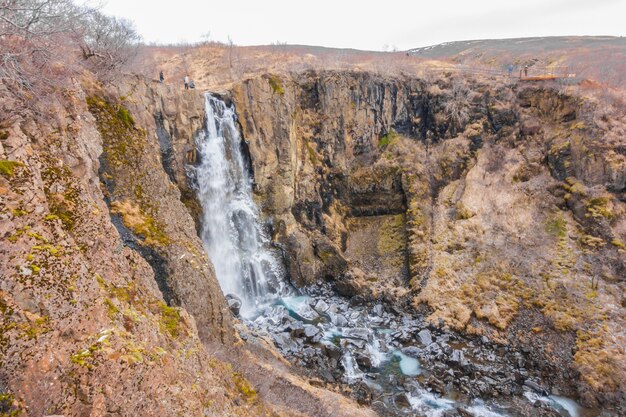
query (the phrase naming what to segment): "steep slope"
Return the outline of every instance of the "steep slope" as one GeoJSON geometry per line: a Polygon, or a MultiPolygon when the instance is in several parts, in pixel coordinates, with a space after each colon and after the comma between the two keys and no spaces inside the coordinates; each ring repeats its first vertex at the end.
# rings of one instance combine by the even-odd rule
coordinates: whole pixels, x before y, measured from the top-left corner
{"type": "Polygon", "coordinates": [[[203,123],[202,93],[187,94],[131,77],[105,89],[88,77],[68,91],[34,102],[31,109],[20,107],[2,90],[4,114],[13,114],[10,120],[2,120],[0,142],[0,233],[2,237],[0,281],[0,412],[15,415],[160,415],[164,410],[173,415],[300,415],[310,409],[321,415],[369,415],[340,395],[315,387],[296,375],[263,339],[244,346],[233,324],[211,265],[194,228],[193,205],[186,209],[176,181],[187,181],[174,164],[184,165],[195,132],[203,123]],[[181,142],[181,160],[171,158],[181,142]]]}

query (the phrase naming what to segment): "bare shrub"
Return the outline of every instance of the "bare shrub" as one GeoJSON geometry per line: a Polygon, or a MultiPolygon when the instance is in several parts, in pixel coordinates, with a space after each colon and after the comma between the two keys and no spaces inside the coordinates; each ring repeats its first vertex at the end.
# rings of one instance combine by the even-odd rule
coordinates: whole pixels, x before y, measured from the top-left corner
{"type": "Polygon", "coordinates": [[[466,80],[460,77],[455,77],[453,80],[450,95],[444,104],[444,111],[450,121],[450,125],[454,131],[460,131],[469,119],[470,97],[470,93],[466,80]]]}
{"type": "Polygon", "coordinates": [[[136,55],[140,38],[130,21],[105,15],[96,10],[92,10],[83,16],[79,31],[78,42],[83,58],[94,72],[99,75],[105,75],[123,66],[136,55]]]}
{"type": "Polygon", "coordinates": [[[35,92],[40,94],[71,82],[70,74],[77,72],[84,63],[98,74],[115,69],[126,63],[131,56],[139,38],[129,22],[103,15],[96,9],[84,6],[79,6],[70,0],[0,0],[0,82],[4,83],[13,94],[18,96],[35,92]],[[82,61],[79,57],[78,51],[82,51],[82,61]]]}

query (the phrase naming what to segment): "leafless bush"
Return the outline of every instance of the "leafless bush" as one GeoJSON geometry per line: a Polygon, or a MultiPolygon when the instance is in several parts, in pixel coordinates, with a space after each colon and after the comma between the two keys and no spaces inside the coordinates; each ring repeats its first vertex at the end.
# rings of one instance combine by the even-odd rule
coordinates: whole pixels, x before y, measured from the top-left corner
{"type": "Polygon", "coordinates": [[[83,17],[78,39],[83,59],[89,64],[90,69],[100,75],[109,73],[125,65],[137,52],[138,43],[140,38],[130,21],[104,15],[96,10],[92,10],[83,17]]]}
{"type": "Polygon", "coordinates": [[[462,128],[469,119],[469,113],[470,101],[469,96],[470,92],[465,80],[457,76],[453,81],[450,95],[444,104],[444,110],[448,117],[452,128],[456,131],[462,130],[462,128]]]}
{"type": "Polygon", "coordinates": [[[86,64],[97,73],[111,70],[124,64],[132,54],[132,46],[138,42],[138,36],[129,22],[105,16],[93,8],[77,5],[70,0],[0,0],[0,82],[6,84],[9,91],[16,95],[30,95],[63,86],[71,80],[70,74],[79,70],[82,64],[86,64]]]}

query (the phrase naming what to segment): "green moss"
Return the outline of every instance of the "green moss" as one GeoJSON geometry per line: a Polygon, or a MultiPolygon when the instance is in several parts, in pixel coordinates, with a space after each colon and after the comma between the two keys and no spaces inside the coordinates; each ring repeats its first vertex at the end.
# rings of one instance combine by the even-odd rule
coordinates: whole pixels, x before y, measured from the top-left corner
{"type": "Polygon", "coordinates": [[[613,245],[622,250],[626,250],[626,244],[622,241],[621,240],[616,238],[611,241],[612,245],[613,245]]]}
{"type": "Polygon", "coordinates": [[[14,408],[14,404],[15,398],[13,394],[6,392],[0,392],[0,417],[17,417],[23,414],[20,410],[14,408]]]}
{"type": "Polygon", "coordinates": [[[119,107],[116,114],[119,121],[123,124],[129,129],[130,129],[135,126],[135,122],[132,116],[128,110],[123,106],[119,106],[119,107]]]}
{"type": "Polygon", "coordinates": [[[107,299],[104,300],[105,307],[106,307],[109,318],[114,319],[117,315],[119,312],[119,310],[111,300],[107,298],[107,299]]]}
{"type": "Polygon", "coordinates": [[[48,316],[42,316],[44,317],[39,317],[34,320],[27,325],[24,330],[24,335],[29,339],[34,339],[43,334],[47,333],[51,330],[50,327],[50,320],[48,316]]]}
{"type": "Polygon", "coordinates": [[[378,145],[379,148],[384,148],[394,144],[397,140],[399,137],[399,135],[395,130],[391,129],[388,133],[380,137],[378,145]]]}
{"type": "Polygon", "coordinates": [[[91,96],[86,99],[90,112],[94,115],[99,131],[103,138],[104,151],[107,160],[112,167],[126,166],[137,167],[143,155],[143,137],[146,135],[140,130],[135,128],[135,123],[129,111],[123,105],[116,105],[98,96],[91,96]]]}
{"type": "Polygon", "coordinates": [[[12,178],[15,174],[15,169],[24,165],[21,162],[8,160],[0,160],[0,175],[4,176],[8,178],[12,178]]]}
{"type": "Polygon", "coordinates": [[[603,219],[611,220],[614,216],[613,212],[609,209],[609,203],[610,201],[608,197],[598,197],[596,198],[590,198],[587,202],[586,206],[587,216],[590,216],[596,219],[603,219]]]}
{"type": "Polygon", "coordinates": [[[268,78],[268,82],[274,92],[280,95],[284,95],[285,91],[284,90],[281,82],[279,78],[273,75],[272,75],[268,78]]]}
{"type": "Polygon", "coordinates": [[[105,346],[109,344],[108,340],[112,333],[112,330],[106,329],[95,335],[97,338],[94,343],[93,343],[88,347],[80,350],[70,356],[70,361],[75,364],[88,369],[92,369],[94,364],[94,354],[100,350],[105,346]]]}
{"type": "Polygon", "coordinates": [[[557,214],[547,220],[545,224],[545,228],[546,232],[556,237],[562,238],[566,236],[567,228],[566,222],[561,215],[557,214]]]}
{"type": "Polygon", "coordinates": [[[305,143],[309,156],[310,161],[312,165],[317,165],[318,161],[316,152],[315,151],[310,143],[308,139],[305,139],[305,143]]]}
{"type": "Polygon", "coordinates": [[[44,191],[46,195],[50,212],[46,219],[50,216],[60,219],[65,229],[69,231],[73,230],[78,219],[77,210],[81,202],[80,195],[80,190],[74,183],[75,179],[70,169],[65,165],[59,165],[58,162],[48,157],[45,168],[42,171],[42,178],[44,181],[44,191]],[[55,192],[58,185],[62,186],[63,192],[55,192]]]}
{"type": "Polygon", "coordinates": [[[248,402],[253,402],[257,397],[257,393],[245,377],[238,373],[233,373],[233,381],[237,389],[243,396],[248,402]]]}
{"type": "Polygon", "coordinates": [[[15,208],[17,209],[12,210],[12,213],[14,217],[21,217],[28,214],[28,212],[27,211],[20,208],[15,208]]]}
{"type": "Polygon", "coordinates": [[[173,338],[178,337],[180,330],[180,311],[176,308],[167,306],[165,303],[160,303],[159,307],[161,315],[160,325],[161,331],[168,334],[173,338]]]}

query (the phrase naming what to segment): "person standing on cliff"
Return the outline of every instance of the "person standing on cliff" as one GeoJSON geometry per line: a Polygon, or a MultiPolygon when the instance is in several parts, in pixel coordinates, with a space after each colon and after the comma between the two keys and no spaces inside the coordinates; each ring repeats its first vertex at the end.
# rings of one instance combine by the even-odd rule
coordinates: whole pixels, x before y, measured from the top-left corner
{"type": "Polygon", "coordinates": [[[161,69],[159,76],[160,83],[163,84],[164,80],[164,75],[162,70],[161,69]]]}
{"type": "Polygon", "coordinates": [[[184,82],[184,89],[187,90],[189,89],[189,77],[190,76],[186,75],[183,80],[184,82]]]}

